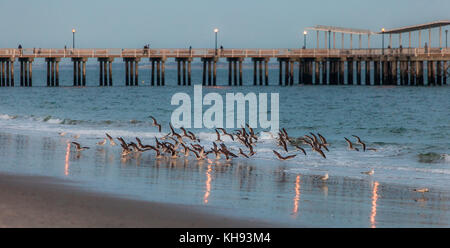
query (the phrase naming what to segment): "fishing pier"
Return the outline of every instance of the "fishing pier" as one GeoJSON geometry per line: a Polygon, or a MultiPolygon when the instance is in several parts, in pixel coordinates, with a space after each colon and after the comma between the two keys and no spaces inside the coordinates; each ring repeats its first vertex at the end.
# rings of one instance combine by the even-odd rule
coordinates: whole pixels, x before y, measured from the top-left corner
{"type": "Polygon", "coordinates": [[[59,62],[63,59],[70,59],[73,63],[73,86],[86,86],[86,62],[90,59],[96,59],[99,64],[99,87],[113,86],[112,65],[113,60],[120,60],[124,62],[125,70],[125,86],[138,86],[139,71],[138,64],[142,61],[149,61],[151,65],[150,74],[150,86],[165,86],[165,62],[173,59],[177,65],[177,85],[191,86],[191,63],[195,60],[202,62],[202,85],[216,86],[217,65],[218,61],[228,62],[228,86],[243,86],[243,64],[246,60],[253,62],[253,85],[269,85],[268,65],[271,60],[278,62],[279,85],[289,86],[294,84],[317,85],[399,85],[405,86],[446,85],[449,71],[450,49],[442,45],[442,27],[450,24],[450,21],[438,21],[430,23],[387,30],[376,33],[366,30],[343,28],[319,25],[308,29],[317,34],[317,44],[315,48],[277,49],[156,49],[149,48],[137,49],[90,49],[78,48],[72,49],[0,48],[0,75],[1,87],[15,87],[14,62],[20,63],[20,87],[32,87],[32,63],[37,58],[44,58],[47,64],[47,87],[59,87],[59,62]],[[421,32],[427,29],[429,33],[428,44],[431,44],[431,28],[439,28],[439,47],[422,46],[421,32]],[[383,35],[383,48],[370,48],[370,35],[383,35]],[[418,47],[411,47],[411,32],[419,32],[418,47]],[[350,35],[350,48],[344,48],[344,34],[350,35]],[[402,37],[405,33],[409,34],[409,42],[407,46],[402,46],[402,37]],[[359,47],[353,48],[353,35],[359,36],[359,47]],[[341,48],[336,48],[336,36],[339,32],[341,36],[341,48]],[[392,35],[398,35],[398,46],[393,48],[392,35]],[[384,47],[384,35],[389,35],[389,45],[384,47]],[[362,49],[362,37],[367,37],[367,47],[362,49]],[[324,34],[324,46],[320,48],[320,33],[324,34]],[[296,70],[297,78],[293,78],[296,70]]]}

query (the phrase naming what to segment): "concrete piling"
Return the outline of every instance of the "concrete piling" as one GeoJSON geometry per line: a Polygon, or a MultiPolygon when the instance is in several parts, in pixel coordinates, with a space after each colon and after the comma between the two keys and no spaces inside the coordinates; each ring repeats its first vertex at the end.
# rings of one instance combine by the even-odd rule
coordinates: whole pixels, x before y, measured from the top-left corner
{"type": "Polygon", "coordinates": [[[34,60],[34,58],[28,57],[20,57],[19,59],[21,71],[20,81],[20,85],[24,87],[31,87],[32,85],[32,64],[34,60]]]}
{"type": "Polygon", "coordinates": [[[370,60],[365,60],[365,85],[371,85],[371,79],[370,60]]]}

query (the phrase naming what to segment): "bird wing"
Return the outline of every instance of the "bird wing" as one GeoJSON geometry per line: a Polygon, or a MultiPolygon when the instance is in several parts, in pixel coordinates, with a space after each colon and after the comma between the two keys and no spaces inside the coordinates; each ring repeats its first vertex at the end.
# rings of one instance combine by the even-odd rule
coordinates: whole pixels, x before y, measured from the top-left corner
{"type": "Polygon", "coordinates": [[[349,148],[351,148],[352,149],[353,148],[352,143],[352,142],[345,137],[344,137],[349,146],[349,148]]]}

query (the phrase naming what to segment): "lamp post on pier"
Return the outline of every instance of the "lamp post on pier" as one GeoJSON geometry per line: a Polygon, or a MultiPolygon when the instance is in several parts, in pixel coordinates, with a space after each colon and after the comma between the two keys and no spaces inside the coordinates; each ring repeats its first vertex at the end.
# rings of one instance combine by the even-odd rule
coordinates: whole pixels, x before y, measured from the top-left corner
{"type": "Polygon", "coordinates": [[[382,55],[384,55],[384,34],[385,30],[386,29],[382,28],[382,55]]]}
{"type": "Polygon", "coordinates": [[[72,29],[73,37],[73,50],[75,47],[75,34],[76,30],[74,29],[72,29]]]}
{"type": "Polygon", "coordinates": [[[307,33],[306,29],[303,33],[304,37],[304,44],[303,48],[306,49],[306,39],[307,33]]]}
{"type": "Polygon", "coordinates": [[[217,28],[214,29],[215,37],[215,54],[217,57],[217,35],[219,31],[219,29],[217,28]]]}
{"type": "Polygon", "coordinates": [[[448,36],[448,30],[445,30],[446,34],[446,48],[448,48],[447,40],[448,36]]]}
{"type": "Polygon", "coordinates": [[[328,30],[328,34],[329,44],[328,49],[330,49],[331,43],[331,30],[328,30]]]}

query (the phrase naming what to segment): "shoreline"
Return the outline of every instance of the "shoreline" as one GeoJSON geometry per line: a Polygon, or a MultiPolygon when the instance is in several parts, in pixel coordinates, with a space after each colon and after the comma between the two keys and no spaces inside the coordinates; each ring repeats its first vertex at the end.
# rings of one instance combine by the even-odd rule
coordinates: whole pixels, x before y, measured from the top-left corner
{"type": "Polygon", "coordinates": [[[179,227],[184,228],[251,227],[281,227],[276,224],[263,222],[256,220],[246,220],[213,214],[205,207],[200,206],[196,207],[184,205],[142,201],[122,198],[109,194],[87,191],[66,185],[63,180],[42,176],[28,176],[4,173],[0,173],[0,224],[0,228],[21,227],[107,227],[111,228],[126,227],[174,228],[179,227]]]}

